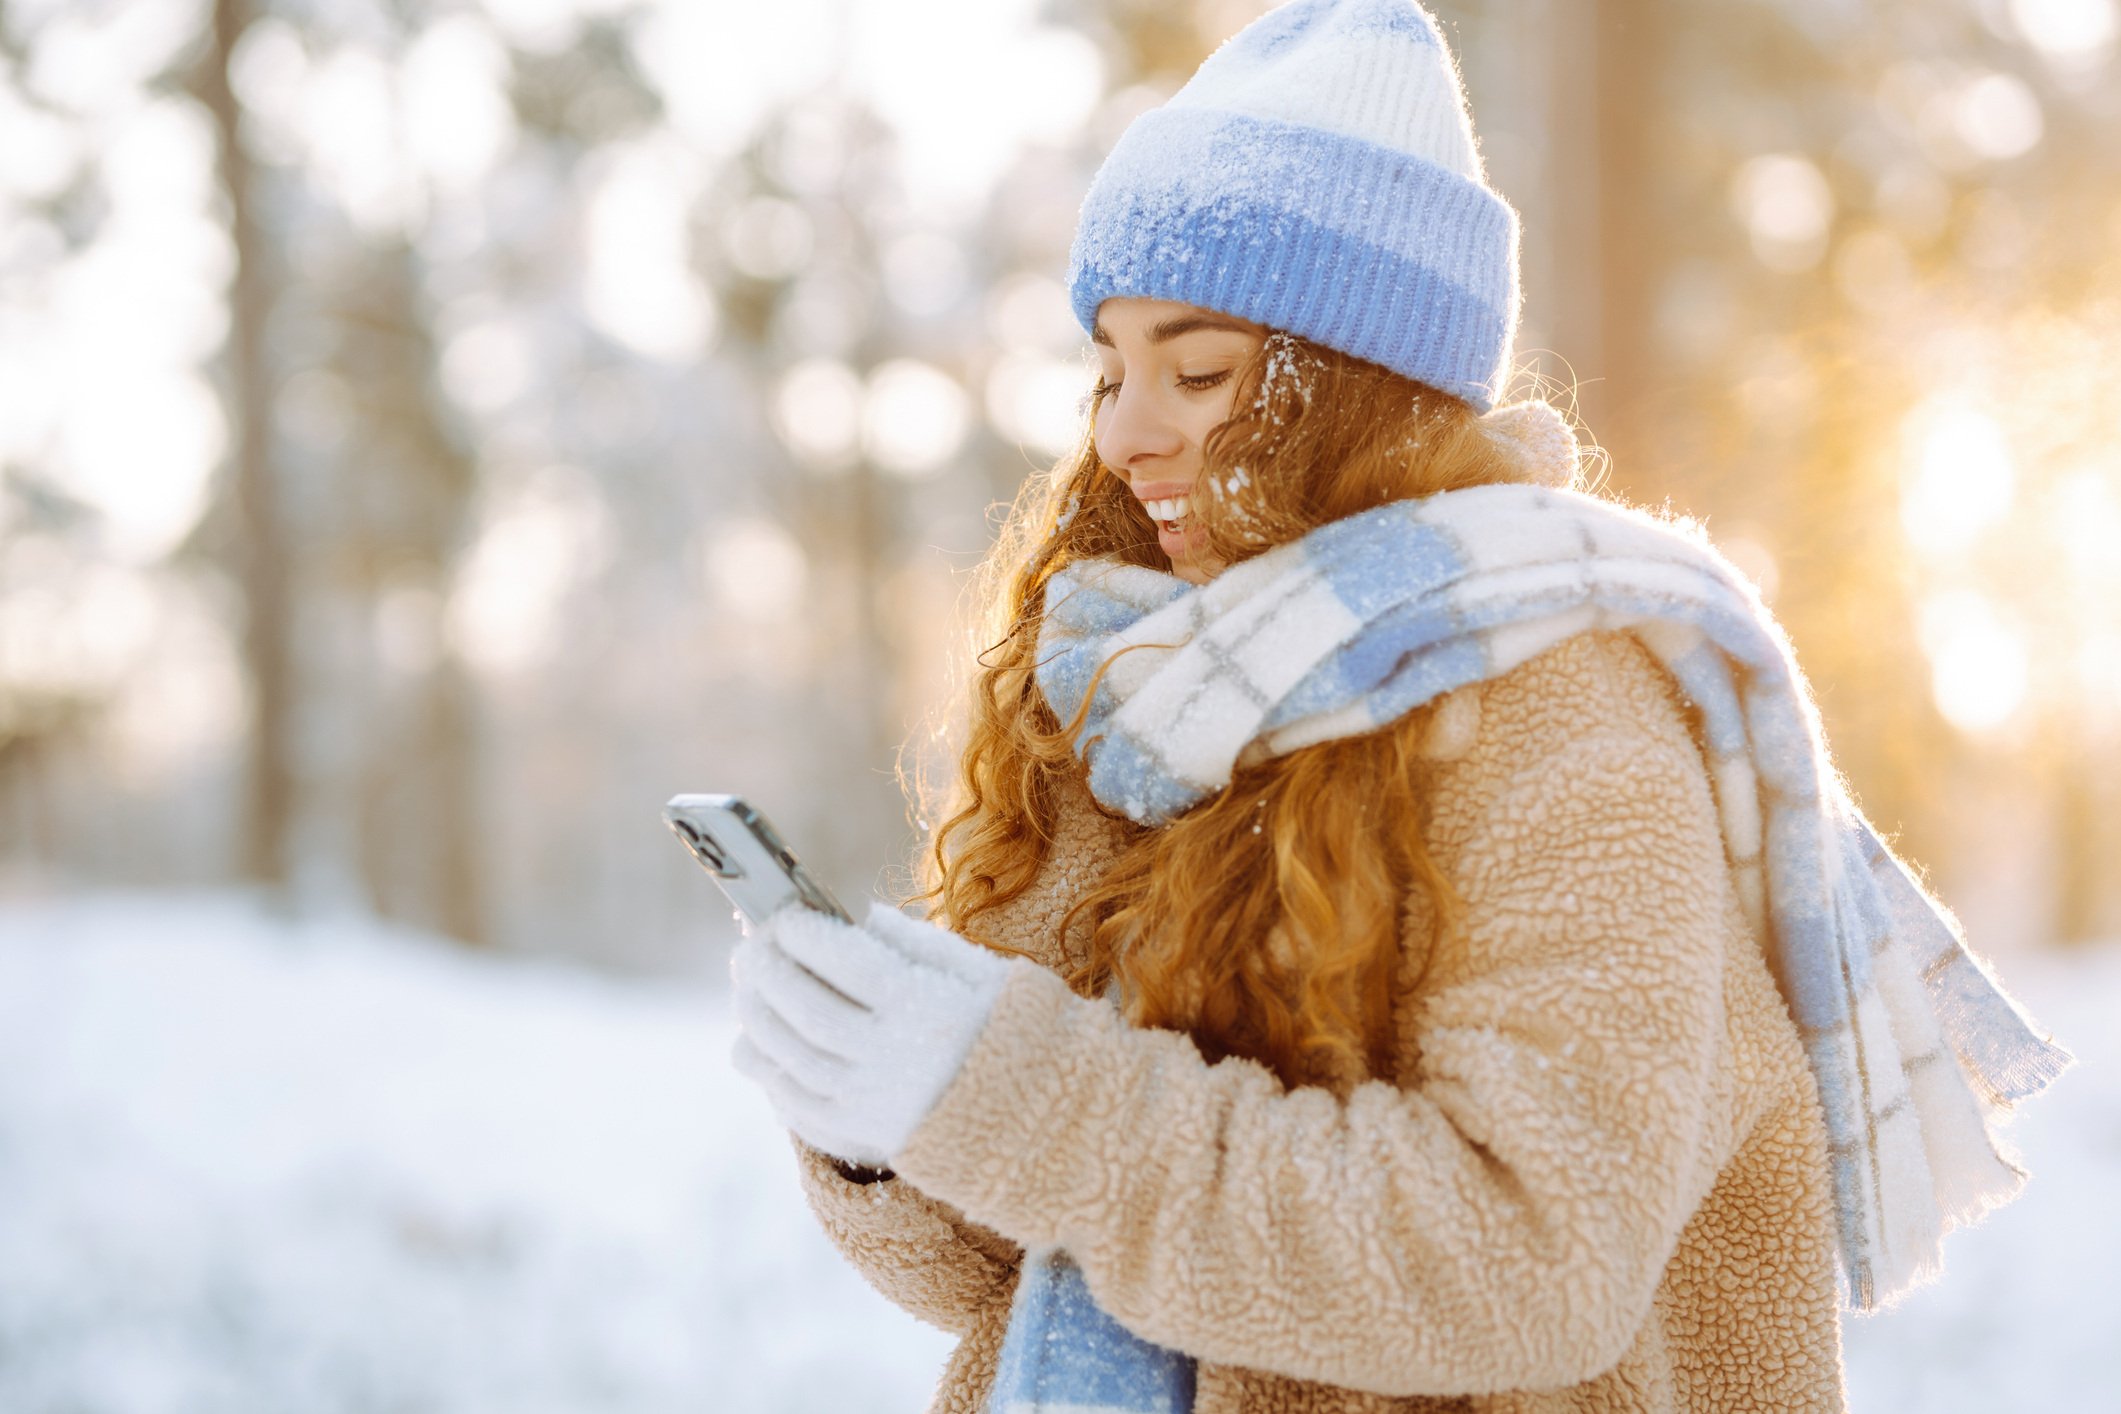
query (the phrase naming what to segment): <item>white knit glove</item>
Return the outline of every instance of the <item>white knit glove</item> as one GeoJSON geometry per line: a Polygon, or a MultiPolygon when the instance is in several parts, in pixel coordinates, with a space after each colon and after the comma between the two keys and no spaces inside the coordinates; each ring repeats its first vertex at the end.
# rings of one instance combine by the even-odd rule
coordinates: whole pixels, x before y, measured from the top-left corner
{"type": "Polygon", "coordinates": [[[849,1162],[879,1167],[889,1164],[951,1082],[984,1024],[1009,972],[1008,958],[880,902],[873,902],[863,925],[853,926],[801,905],[784,906],[739,945],[732,958],[735,1014],[742,1028],[731,1052],[735,1068],[765,1088],[783,1123],[812,1147],[849,1162]]]}

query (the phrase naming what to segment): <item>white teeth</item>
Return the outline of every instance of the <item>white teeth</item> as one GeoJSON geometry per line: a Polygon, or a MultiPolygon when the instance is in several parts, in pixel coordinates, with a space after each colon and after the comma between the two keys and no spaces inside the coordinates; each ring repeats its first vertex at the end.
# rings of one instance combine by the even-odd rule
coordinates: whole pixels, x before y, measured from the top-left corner
{"type": "Polygon", "coordinates": [[[1147,500],[1143,502],[1144,507],[1153,519],[1160,521],[1171,521],[1185,518],[1191,511],[1190,497],[1184,495],[1167,499],[1147,500]]]}

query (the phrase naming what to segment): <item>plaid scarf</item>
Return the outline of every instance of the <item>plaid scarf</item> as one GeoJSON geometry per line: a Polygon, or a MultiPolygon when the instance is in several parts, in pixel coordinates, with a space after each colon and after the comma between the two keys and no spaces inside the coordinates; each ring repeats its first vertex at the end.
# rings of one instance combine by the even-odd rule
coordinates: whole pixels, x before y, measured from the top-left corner
{"type": "MultiPolygon", "coordinates": [[[[1390,504],[1325,525],[1194,586],[1164,572],[1097,558],[1058,571],[1047,586],[1036,680],[1062,721],[1072,719],[1097,668],[1112,659],[1091,703],[1083,738],[1091,793],[1139,823],[1162,825],[1229,784],[1234,769],[1321,741],[1372,732],[1451,689],[1496,677],[1576,633],[1602,628],[1632,631],[1668,669],[1697,711],[1733,881],[1801,1035],[1816,1077],[1830,1141],[1844,1302],[1868,1311],[1937,1272],[1942,1233],[2013,1197],[2025,1176],[1990,1127],[2003,1109],[2043,1089],[2073,1058],[2039,1032],[1965,945],[1956,920],[1882,843],[1832,767],[1814,702],[1785,635],[1749,583],[1689,520],[1663,518],[1561,486],[1511,483],[1463,489],[1390,504]]],[[[1013,1324],[1004,1349],[1033,1337],[1013,1324]]],[[[1087,1405],[1133,1412],[1166,1405],[1087,1405]]]]}

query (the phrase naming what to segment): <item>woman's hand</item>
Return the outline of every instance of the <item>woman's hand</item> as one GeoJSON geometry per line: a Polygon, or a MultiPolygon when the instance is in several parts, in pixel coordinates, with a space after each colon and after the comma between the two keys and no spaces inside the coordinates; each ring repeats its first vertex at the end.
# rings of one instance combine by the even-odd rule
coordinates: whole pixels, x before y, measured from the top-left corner
{"type": "Polygon", "coordinates": [[[874,901],[862,926],[855,926],[797,904],[784,907],[738,946],[732,958],[735,1012],[742,1028],[731,1053],[736,1069],[765,1088],[783,1123],[814,1148],[852,1163],[883,1167],[901,1149],[955,1076],[1009,974],[1009,960],[945,929],[874,901]]]}

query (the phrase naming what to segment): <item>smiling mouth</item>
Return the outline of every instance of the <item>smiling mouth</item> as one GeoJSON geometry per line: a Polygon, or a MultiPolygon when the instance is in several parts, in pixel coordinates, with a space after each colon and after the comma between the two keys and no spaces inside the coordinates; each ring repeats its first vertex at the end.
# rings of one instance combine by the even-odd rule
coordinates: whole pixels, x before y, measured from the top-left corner
{"type": "Polygon", "coordinates": [[[1190,518],[1192,510],[1190,496],[1181,495],[1176,497],[1144,500],[1142,504],[1147,513],[1167,533],[1177,533],[1190,518]]]}

